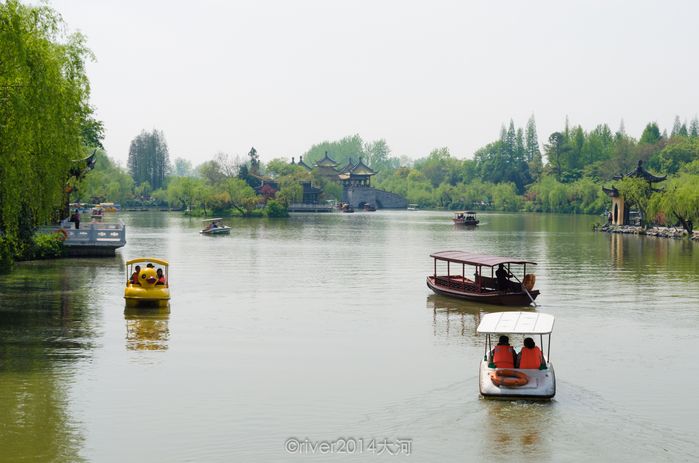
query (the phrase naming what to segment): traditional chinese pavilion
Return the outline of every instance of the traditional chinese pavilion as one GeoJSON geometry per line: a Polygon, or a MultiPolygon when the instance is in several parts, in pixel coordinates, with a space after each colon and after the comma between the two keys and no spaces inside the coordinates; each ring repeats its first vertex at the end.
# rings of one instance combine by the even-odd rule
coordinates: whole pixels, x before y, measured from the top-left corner
{"type": "Polygon", "coordinates": [[[292,158],[291,165],[297,165],[302,167],[306,170],[311,172],[312,168],[306,164],[303,160],[303,156],[300,156],[299,158],[299,162],[297,163],[295,163],[293,156],[292,158]]]}
{"type": "Polygon", "coordinates": [[[371,177],[377,173],[361,161],[361,156],[357,165],[345,167],[338,176],[340,179],[344,187],[351,187],[366,186],[369,188],[371,177]]]}
{"type": "Polygon", "coordinates": [[[331,179],[336,179],[338,174],[337,168],[338,164],[337,162],[330,158],[326,150],[323,158],[319,160],[315,163],[314,169],[320,176],[325,177],[331,179]]]}
{"type": "MultiPolygon", "coordinates": [[[[605,193],[612,199],[611,222],[614,225],[630,225],[630,207],[622,195],[612,184],[612,188],[602,188],[605,193]]],[[[626,174],[620,174],[613,177],[614,180],[621,180],[626,177],[633,178],[641,178],[647,181],[650,189],[654,191],[661,191],[652,187],[653,184],[663,181],[667,178],[667,175],[663,176],[657,176],[647,171],[643,166],[643,161],[639,160],[636,168],[632,171],[626,174]]]]}

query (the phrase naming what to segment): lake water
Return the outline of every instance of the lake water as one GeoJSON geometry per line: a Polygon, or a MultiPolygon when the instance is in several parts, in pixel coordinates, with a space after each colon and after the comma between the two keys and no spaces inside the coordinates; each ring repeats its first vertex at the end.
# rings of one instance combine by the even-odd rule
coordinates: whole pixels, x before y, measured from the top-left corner
{"type": "Polygon", "coordinates": [[[227,220],[233,228],[230,237],[199,236],[200,221],[172,213],[124,213],[128,244],[113,258],[46,261],[19,264],[13,274],[0,276],[0,461],[184,462],[389,460],[450,461],[692,461],[699,459],[697,329],[699,322],[699,243],[591,232],[596,216],[482,214],[478,230],[455,229],[447,212],[380,211],[375,213],[296,215],[287,220],[227,220]],[[496,402],[478,398],[478,366],[484,349],[475,330],[481,315],[499,308],[435,296],[426,288],[425,277],[432,269],[431,251],[457,249],[528,258],[537,262],[538,310],[556,315],[551,354],[559,387],[552,403],[496,402]],[[142,256],[170,259],[171,313],[124,311],[125,260],[142,256]],[[289,437],[310,443],[348,438],[364,446],[363,453],[308,454],[284,449],[289,437]],[[410,442],[412,455],[389,456],[399,439],[410,442]]]}

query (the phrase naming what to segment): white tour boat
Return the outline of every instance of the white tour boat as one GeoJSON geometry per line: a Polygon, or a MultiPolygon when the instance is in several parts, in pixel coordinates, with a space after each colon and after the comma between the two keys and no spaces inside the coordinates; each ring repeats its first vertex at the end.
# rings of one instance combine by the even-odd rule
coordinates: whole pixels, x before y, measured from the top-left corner
{"type": "Polygon", "coordinates": [[[554,397],[556,392],[556,385],[554,369],[550,361],[550,340],[555,318],[548,314],[533,312],[498,312],[483,315],[476,332],[485,335],[484,355],[480,365],[479,383],[481,395],[485,398],[511,400],[548,400],[554,397]],[[493,350],[498,341],[498,335],[523,335],[522,340],[530,336],[538,345],[542,358],[539,368],[497,368],[493,362],[493,350]]]}

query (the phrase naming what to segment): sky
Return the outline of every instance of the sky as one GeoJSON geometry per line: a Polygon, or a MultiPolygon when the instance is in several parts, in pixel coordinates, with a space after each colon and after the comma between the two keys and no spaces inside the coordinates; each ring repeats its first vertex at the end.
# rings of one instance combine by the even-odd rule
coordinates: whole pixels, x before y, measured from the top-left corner
{"type": "Polygon", "coordinates": [[[529,117],[535,115],[540,143],[565,125],[565,119],[588,130],[603,122],[616,131],[622,119],[627,133],[637,138],[650,120],[670,130],[676,114],[689,121],[699,113],[699,62],[697,58],[699,2],[673,0],[667,1],[531,1],[289,0],[217,1],[139,0],[49,0],[49,4],[61,14],[70,31],[82,31],[97,60],[87,66],[97,118],[105,122],[107,154],[125,165],[131,140],[143,130],[163,130],[172,160],[185,157],[195,165],[213,158],[219,151],[244,157],[253,145],[263,161],[301,155],[314,144],[358,133],[366,142],[385,138],[394,156],[425,157],[433,148],[448,147],[453,157],[471,158],[476,149],[498,138],[503,123],[524,127],[529,117]]]}

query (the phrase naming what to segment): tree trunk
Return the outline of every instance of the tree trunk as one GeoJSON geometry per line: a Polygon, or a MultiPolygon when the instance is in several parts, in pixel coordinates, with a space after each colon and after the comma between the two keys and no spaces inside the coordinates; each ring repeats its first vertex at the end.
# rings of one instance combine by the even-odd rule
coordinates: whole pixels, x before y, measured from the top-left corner
{"type": "Polygon", "coordinates": [[[673,213],[678,219],[682,225],[685,230],[689,233],[690,237],[693,233],[693,224],[692,220],[688,219],[686,219],[675,212],[673,210],[673,213]]]}

